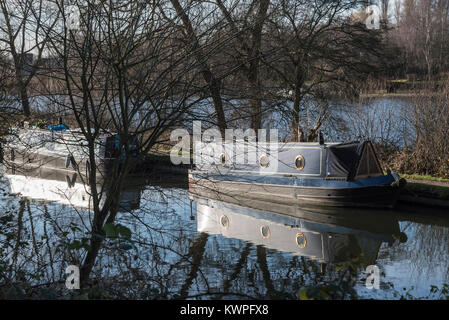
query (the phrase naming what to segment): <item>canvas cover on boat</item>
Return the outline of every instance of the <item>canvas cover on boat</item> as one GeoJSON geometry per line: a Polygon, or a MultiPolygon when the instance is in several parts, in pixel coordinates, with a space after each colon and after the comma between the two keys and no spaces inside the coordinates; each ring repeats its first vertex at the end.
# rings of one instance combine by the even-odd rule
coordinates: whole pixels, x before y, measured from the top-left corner
{"type": "Polygon", "coordinates": [[[327,147],[327,165],[326,178],[353,180],[360,178],[373,177],[383,175],[383,173],[379,162],[377,158],[373,147],[370,141],[365,141],[345,143],[331,146],[327,147]]]}

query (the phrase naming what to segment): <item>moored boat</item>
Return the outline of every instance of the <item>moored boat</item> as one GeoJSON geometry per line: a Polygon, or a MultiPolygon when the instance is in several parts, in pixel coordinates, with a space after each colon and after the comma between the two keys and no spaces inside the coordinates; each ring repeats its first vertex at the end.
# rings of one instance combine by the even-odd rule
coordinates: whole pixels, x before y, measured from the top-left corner
{"type": "MultiPolygon", "coordinates": [[[[65,128],[60,130],[55,130],[49,127],[49,129],[31,128],[14,128],[2,145],[3,161],[4,165],[14,168],[31,169],[43,168],[44,169],[54,169],[71,172],[75,172],[88,175],[90,166],[90,160],[88,142],[82,133],[78,130],[69,130],[65,128]]],[[[96,137],[94,150],[96,170],[97,175],[104,175],[106,170],[113,160],[120,156],[120,152],[118,152],[119,139],[119,135],[104,131],[96,137]]],[[[131,148],[137,149],[137,142],[131,148]]]]}
{"type": "Polygon", "coordinates": [[[379,207],[390,208],[394,206],[398,198],[400,189],[406,182],[396,174],[389,172],[385,174],[370,141],[356,142],[346,143],[287,143],[278,146],[275,152],[269,147],[263,149],[256,146],[251,151],[251,146],[246,146],[246,152],[252,152],[256,154],[256,161],[248,162],[243,164],[236,161],[236,148],[231,144],[223,145],[221,154],[203,157],[201,162],[189,172],[189,179],[191,191],[201,192],[207,190],[237,196],[243,194],[250,198],[262,199],[282,203],[293,203],[305,205],[317,205],[363,207],[379,207]]]}

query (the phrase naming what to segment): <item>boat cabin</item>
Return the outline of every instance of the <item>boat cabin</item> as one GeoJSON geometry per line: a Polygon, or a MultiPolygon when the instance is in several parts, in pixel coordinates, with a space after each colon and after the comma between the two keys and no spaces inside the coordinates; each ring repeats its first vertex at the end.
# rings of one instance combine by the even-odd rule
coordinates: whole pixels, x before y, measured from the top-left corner
{"type": "Polygon", "coordinates": [[[356,142],[346,143],[330,143],[326,144],[312,143],[292,143],[278,144],[278,148],[274,149],[272,145],[268,144],[264,147],[255,146],[245,142],[241,143],[207,144],[202,145],[200,154],[197,158],[196,166],[197,170],[220,174],[239,173],[265,175],[279,175],[309,178],[318,178],[332,180],[342,180],[351,181],[363,178],[377,177],[384,175],[381,165],[377,157],[371,141],[356,142]]]}
{"type": "MultiPolygon", "coordinates": [[[[22,166],[32,168],[43,167],[79,171],[87,173],[90,163],[88,142],[82,133],[77,130],[52,130],[36,129],[14,129],[8,138],[4,146],[4,158],[9,165],[18,166],[22,166]]],[[[95,142],[95,148],[94,152],[97,159],[96,164],[99,171],[103,171],[111,164],[111,160],[119,158],[121,163],[126,157],[125,153],[119,150],[120,144],[120,138],[119,134],[104,132],[99,135],[95,142]]],[[[131,156],[133,160],[137,157],[138,151],[138,141],[137,136],[133,135],[131,139],[130,148],[132,152],[131,156]]]]}
{"type": "MultiPolygon", "coordinates": [[[[88,143],[84,136],[79,131],[73,130],[58,131],[38,129],[19,129],[9,136],[8,143],[8,147],[18,150],[40,153],[45,153],[53,155],[60,154],[64,156],[68,154],[75,156],[86,156],[89,154],[88,149],[88,143]]],[[[119,134],[105,133],[100,134],[95,144],[95,153],[98,158],[103,159],[111,159],[116,157],[120,142],[119,134]]],[[[137,136],[132,136],[131,149],[137,152],[138,146],[137,136]]]]}

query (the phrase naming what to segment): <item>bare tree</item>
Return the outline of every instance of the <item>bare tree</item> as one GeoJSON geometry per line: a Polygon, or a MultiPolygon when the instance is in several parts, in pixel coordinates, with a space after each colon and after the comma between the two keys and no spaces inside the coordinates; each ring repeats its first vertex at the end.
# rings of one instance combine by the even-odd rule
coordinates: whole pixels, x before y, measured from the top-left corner
{"type": "Polygon", "coordinates": [[[346,12],[365,3],[360,1],[333,1],[323,0],[314,2],[281,0],[276,11],[277,15],[272,17],[270,28],[272,41],[271,45],[278,48],[276,63],[269,63],[269,67],[278,74],[285,88],[293,94],[293,104],[291,108],[287,108],[287,115],[291,122],[292,140],[297,141],[313,141],[329,113],[329,100],[339,96],[352,95],[356,93],[355,79],[374,73],[382,66],[375,63],[381,55],[381,45],[378,32],[368,30],[365,25],[351,21],[346,16],[346,12]],[[312,96],[312,102],[319,105],[314,119],[301,119],[301,114],[308,111],[305,99],[312,96]],[[309,127],[305,133],[304,126],[309,127]],[[310,125],[311,120],[315,124],[310,125]]]}
{"type": "Polygon", "coordinates": [[[61,29],[50,30],[48,35],[51,39],[51,50],[63,62],[59,75],[65,87],[65,99],[55,101],[73,117],[87,145],[89,163],[88,168],[87,182],[90,187],[93,207],[91,249],[87,254],[81,269],[82,278],[84,282],[88,279],[101,244],[104,224],[113,224],[119,208],[119,198],[129,173],[168,130],[178,124],[186,110],[195,102],[196,90],[191,88],[193,71],[198,67],[180,47],[176,40],[177,30],[164,19],[158,3],[147,3],[130,1],[75,2],[76,9],[80,14],[80,23],[78,28],[70,27],[67,20],[67,8],[63,3],[59,3],[61,29]],[[103,187],[104,192],[96,190],[99,165],[96,151],[98,138],[105,130],[118,133],[119,141],[113,161],[107,173],[107,179],[103,187]],[[139,140],[139,154],[135,155],[135,137],[139,140]]]}
{"type": "Polygon", "coordinates": [[[400,4],[396,3],[396,19],[394,27],[390,33],[392,44],[401,48],[404,53],[404,63],[405,67],[403,72],[406,74],[411,73],[421,76],[426,76],[428,81],[432,80],[433,76],[439,73],[447,72],[448,64],[445,58],[449,51],[448,40],[449,22],[448,24],[449,10],[449,2],[445,0],[405,0],[400,4]]]}
{"type": "Polygon", "coordinates": [[[10,96],[10,93],[14,85],[14,75],[9,67],[7,60],[7,55],[0,51],[0,138],[7,134],[10,126],[15,120],[17,120],[21,112],[16,108],[13,100],[10,96]]]}
{"type": "Polygon", "coordinates": [[[381,11],[381,21],[384,27],[388,27],[389,21],[389,9],[390,1],[388,0],[379,0],[379,4],[381,11]]]}
{"type": "Polygon", "coordinates": [[[231,56],[235,57],[233,62],[236,66],[236,70],[242,70],[247,81],[248,91],[242,98],[247,98],[249,101],[249,106],[251,123],[250,127],[256,130],[262,128],[262,107],[263,91],[260,76],[261,60],[263,56],[262,49],[263,44],[264,28],[269,14],[270,0],[253,1],[238,3],[235,6],[232,2],[227,6],[225,2],[221,0],[215,0],[216,4],[222,12],[223,16],[228,23],[229,30],[235,35],[238,42],[233,45],[230,49],[232,51],[231,56]]]}
{"type": "MultiPolygon", "coordinates": [[[[189,15],[189,11],[194,11],[194,6],[192,2],[189,3],[183,7],[178,0],[170,0],[171,3],[177,15],[181,21],[183,34],[186,45],[187,51],[193,55],[197,61],[200,72],[204,80],[207,85],[210,96],[212,98],[217,124],[223,136],[225,135],[225,130],[227,127],[222,98],[221,94],[222,88],[222,79],[212,71],[209,60],[210,54],[207,53],[204,47],[205,44],[201,42],[199,33],[204,35],[201,30],[197,31],[193,24],[192,19],[189,15]]],[[[176,25],[175,19],[170,19],[165,13],[164,17],[175,25],[176,25]]],[[[164,14],[164,8],[160,11],[164,14]]],[[[214,30],[213,26],[210,30],[214,30]]],[[[200,20],[200,23],[204,20],[200,20]]]]}
{"type": "Polygon", "coordinates": [[[45,35],[49,30],[53,28],[58,20],[58,12],[53,11],[49,1],[45,0],[1,0],[0,7],[2,16],[0,20],[0,32],[1,30],[0,42],[6,47],[12,61],[12,67],[15,74],[16,88],[23,110],[24,115],[28,118],[31,114],[31,110],[29,98],[29,86],[31,81],[36,74],[39,65],[47,43],[49,39],[45,35]]]}

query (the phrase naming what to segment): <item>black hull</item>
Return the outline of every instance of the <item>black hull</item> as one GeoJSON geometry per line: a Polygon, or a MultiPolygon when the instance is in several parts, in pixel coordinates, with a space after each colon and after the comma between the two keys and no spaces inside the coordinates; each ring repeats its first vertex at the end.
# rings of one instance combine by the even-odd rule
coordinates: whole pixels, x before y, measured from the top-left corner
{"type": "Polygon", "coordinates": [[[219,194],[224,194],[231,197],[236,197],[243,196],[253,199],[257,199],[285,204],[313,205],[339,207],[359,207],[382,208],[393,208],[398,199],[400,190],[396,187],[388,186],[376,186],[356,188],[323,188],[258,184],[243,183],[239,182],[202,180],[190,183],[190,191],[194,194],[214,193],[219,194]]]}

